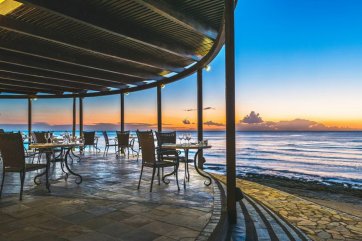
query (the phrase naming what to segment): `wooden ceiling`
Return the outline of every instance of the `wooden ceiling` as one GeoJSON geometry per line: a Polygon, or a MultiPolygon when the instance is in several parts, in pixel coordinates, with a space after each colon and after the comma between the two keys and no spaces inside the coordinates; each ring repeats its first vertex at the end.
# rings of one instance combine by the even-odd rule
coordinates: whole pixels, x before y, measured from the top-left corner
{"type": "Polygon", "coordinates": [[[224,44],[224,0],[73,0],[1,0],[0,5],[0,93],[0,97],[27,98],[31,96],[50,98],[106,95],[139,90],[153,87],[161,83],[168,83],[190,75],[210,62],[224,44]]]}

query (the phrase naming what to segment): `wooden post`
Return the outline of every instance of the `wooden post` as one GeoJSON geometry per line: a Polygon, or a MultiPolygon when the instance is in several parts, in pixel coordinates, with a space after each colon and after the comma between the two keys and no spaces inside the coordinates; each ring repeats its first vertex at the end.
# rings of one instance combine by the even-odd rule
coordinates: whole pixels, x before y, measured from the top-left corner
{"type": "Polygon", "coordinates": [[[83,136],[83,97],[79,97],[79,126],[80,136],[83,136]]]}
{"type": "Polygon", "coordinates": [[[226,0],[225,13],[225,46],[226,86],[225,90],[226,102],[226,156],[227,178],[227,208],[229,221],[232,225],[236,223],[236,176],[235,154],[236,156],[235,137],[235,57],[234,34],[234,14],[235,4],[234,0],[226,0]]]}
{"type": "Polygon", "coordinates": [[[157,120],[158,128],[158,132],[161,132],[162,130],[162,100],[161,89],[161,85],[157,85],[157,120]]]}
{"type": "MultiPolygon", "coordinates": [[[[197,72],[197,117],[198,141],[202,141],[203,139],[203,81],[202,68],[199,68],[197,72]]],[[[203,158],[203,153],[202,149],[199,153],[198,158],[198,168],[203,169],[203,165],[205,161],[204,156],[203,158]]]]}
{"type": "Polygon", "coordinates": [[[123,133],[124,131],[124,93],[121,93],[120,96],[120,105],[121,109],[120,112],[121,110],[120,123],[120,128],[123,133]]]}
{"type": "Polygon", "coordinates": [[[74,137],[76,134],[76,99],[77,98],[73,97],[73,109],[72,124],[72,136],[74,137]]]}
{"type": "Polygon", "coordinates": [[[29,145],[30,143],[32,128],[32,99],[30,98],[28,98],[28,129],[29,145]]]}

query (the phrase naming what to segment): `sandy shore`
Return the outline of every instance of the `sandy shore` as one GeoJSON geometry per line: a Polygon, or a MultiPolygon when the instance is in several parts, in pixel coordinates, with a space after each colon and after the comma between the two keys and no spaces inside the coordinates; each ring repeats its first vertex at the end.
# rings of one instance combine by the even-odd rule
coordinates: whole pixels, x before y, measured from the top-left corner
{"type": "Polygon", "coordinates": [[[362,217],[362,190],[358,190],[345,187],[341,185],[332,185],[328,186],[317,182],[308,182],[300,180],[293,180],[285,178],[282,178],[271,176],[249,175],[249,176],[241,178],[247,180],[252,181],[284,191],[306,199],[313,202],[317,203],[323,206],[329,207],[355,216],[362,217]]]}

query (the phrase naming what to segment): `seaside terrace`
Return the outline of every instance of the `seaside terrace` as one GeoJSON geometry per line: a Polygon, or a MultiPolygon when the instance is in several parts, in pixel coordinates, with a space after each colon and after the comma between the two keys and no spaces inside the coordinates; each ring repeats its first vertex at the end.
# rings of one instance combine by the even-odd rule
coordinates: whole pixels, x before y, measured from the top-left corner
{"type": "Polygon", "coordinates": [[[22,99],[27,101],[27,113],[28,129],[26,133],[8,132],[0,128],[0,148],[1,158],[0,241],[25,240],[29,241],[56,240],[72,241],[113,240],[133,241],[152,240],[337,240],[362,240],[362,219],[327,208],[284,192],[249,181],[236,179],[235,116],[235,71],[234,12],[237,0],[86,0],[0,0],[0,100],[22,99]],[[203,71],[225,45],[226,176],[212,174],[202,170],[206,159],[203,153],[214,147],[203,136],[203,71]],[[197,73],[197,141],[179,143],[177,131],[162,131],[162,92],[165,85],[185,78],[197,73]],[[120,126],[114,138],[105,131],[101,134],[84,130],[83,100],[118,94],[120,101],[120,126]],[[60,136],[49,131],[41,132],[33,131],[33,107],[35,99],[72,99],[72,129],[60,136]],[[157,95],[157,131],[125,130],[125,94],[155,88],[157,95]]]}

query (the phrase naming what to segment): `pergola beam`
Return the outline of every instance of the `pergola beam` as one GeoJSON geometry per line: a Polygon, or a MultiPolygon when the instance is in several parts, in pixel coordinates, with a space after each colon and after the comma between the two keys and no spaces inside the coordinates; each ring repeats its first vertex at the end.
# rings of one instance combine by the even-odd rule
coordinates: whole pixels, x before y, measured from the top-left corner
{"type": "MultiPolygon", "coordinates": [[[[53,88],[51,87],[58,88],[62,88],[66,91],[74,92],[78,90],[84,90],[107,91],[107,86],[94,85],[90,83],[85,82],[78,82],[66,80],[58,78],[54,78],[46,76],[29,73],[23,73],[26,71],[20,72],[12,72],[16,69],[7,70],[10,68],[3,69],[0,62],[0,78],[8,79],[9,80],[20,81],[28,83],[33,83],[37,85],[44,85],[44,87],[53,88]]],[[[118,86],[116,87],[120,88],[123,86],[118,86]]]]}
{"type": "Polygon", "coordinates": [[[0,28],[23,35],[42,40],[50,42],[54,44],[68,47],[97,56],[107,57],[115,60],[123,62],[140,67],[140,72],[142,72],[142,67],[148,67],[157,69],[160,73],[163,70],[168,70],[179,73],[184,69],[180,68],[169,66],[165,63],[162,63],[156,58],[151,59],[150,57],[146,56],[137,57],[137,55],[123,51],[125,50],[120,51],[119,48],[112,47],[108,44],[99,42],[95,45],[90,42],[82,41],[75,39],[71,36],[57,33],[53,31],[49,31],[42,29],[30,24],[16,20],[10,17],[0,15],[0,28]]]}
{"type": "Polygon", "coordinates": [[[22,93],[20,92],[27,93],[34,93],[34,94],[39,92],[51,94],[62,94],[63,92],[64,91],[49,90],[49,89],[34,87],[25,87],[24,85],[20,84],[12,84],[4,83],[2,80],[0,83],[0,89],[4,90],[4,92],[12,92],[16,93],[17,92],[22,93]]]}
{"type": "Polygon", "coordinates": [[[120,96],[120,113],[121,111],[120,116],[120,126],[121,132],[124,132],[125,130],[125,115],[124,117],[125,108],[124,101],[125,103],[124,97],[124,93],[121,93],[120,96]]]}
{"type": "Polygon", "coordinates": [[[234,0],[225,0],[226,4],[225,9],[225,72],[226,81],[225,82],[226,111],[226,164],[227,186],[227,210],[230,224],[235,224],[237,219],[236,212],[236,166],[235,162],[236,158],[235,131],[235,52],[234,19],[234,14],[235,4],[234,0]]]}
{"type": "MultiPolygon", "coordinates": [[[[76,81],[82,81],[92,83],[97,83],[108,86],[115,85],[120,85],[125,84],[121,81],[124,77],[117,75],[119,74],[106,72],[98,69],[91,68],[88,66],[83,66],[76,63],[63,61],[56,59],[16,50],[8,48],[0,47],[0,62],[17,66],[19,66],[45,71],[54,75],[58,78],[76,81]]],[[[135,79],[136,82],[139,79],[135,79]]]]}
{"type": "Polygon", "coordinates": [[[213,40],[217,39],[217,31],[206,25],[198,21],[190,16],[188,16],[178,11],[171,6],[165,2],[160,0],[157,1],[153,0],[132,0],[143,6],[170,20],[188,29],[205,36],[213,40]]]}
{"type": "Polygon", "coordinates": [[[31,141],[32,125],[32,99],[30,98],[28,98],[28,129],[29,145],[31,141]]]}
{"type": "Polygon", "coordinates": [[[150,79],[159,80],[164,78],[161,76],[156,76],[152,74],[144,74],[139,70],[135,70],[127,66],[122,65],[118,64],[114,61],[107,61],[103,58],[98,58],[90,56],[86,57],[81,57],[74,52],[62,52],[62,54],[58,54],[61,50],[58,48],[53,48],[53,47],[40,42],[30,42],[27,44],[20,44],[15,41],[1,41],[1,49],[8,50],[19,54],[28,55],[35,57],[70,65],[104,72],[113,74],[118,76],[118,80],[113,81],[116,83],[128,84],[137,81],[141,81],[150,79]],[[39,48],[38,45],[43,45],[43,48],[39,48]]]}
{"type": "MultiPolygon", "coordinates": [[[[35,95],[37,92],[28,91],[20,89],[16,89],[10,90],[12,89],[4,88],[0,87],[0,93],[12,93],[21,95],[25,99],[26,99],[31,95],[35,95]]],[[[18,96],[16,95],[7,95],[5,99],[18,99],[18,96]]],[[[4,98],[4,95],[0,95],[0,98],[4,98]]]]}
{"type": "Polygon", "coordinates": [[[65,87],[61,87],[54,85],[34,82],[29,82],[27,81],[10,78],[5,77],[1,74],[1,70],[0,73],[0,84],[4,84],[12,86],[19,86],[29,88],[38,88],[41,90],[48,90],[48,89],[60,92],[67,92],[65,91],[72,92],[76,92],[81,91],[81,89],[65,87]]]}
{"type": "Polygon", "coordinates": [[[93,9],[85,9],[87,5],[75,0],[70,1],[58,0],[48,1],[50,0],[18,0],[18,1],[30,6],[40,9],[72,21],[79,24],[95,29],[122,39],[126,38],[127,39],[142,45],[184,58],[191,59],[198,62],[202,57],[196,55],[190,50],[185,47],[181,47],[178,43],[177,45],[158,40],[162,37],[154,37],[148,34],[144,34],[148,31],[142,29],[138,26],[133,26],[132,24],[123,22],[120,26],[120,24],[105,18],[98,17],[97,13],[92,15],[93,9]],[[79,11],[73,11],[78,7],[74,6],[70,9],[69,5],[70,3],[75,4],[77,3],[79,7],[83,12],[87,12],[87,14],[79,14],[79,11]]]}
{"type": "MultiPolygon", "coordinates": [[[[202,68],[199,68],[197,72],[197,124],[198,140],[199,142],[203,140],[203,79],[202,68]]],[[[200,150],[198,157],[198,168],[203,169],[204,159],[203,154],[203,150],[200,150]]]]}
{"type": "Polygon", "coordinates": [[[161,85],[157,85],[157,126],[158,132],[162,132],[162,92],[161,85]]]}
{"type": "Polygon", "coordinates": [[[72,113],[72,136],[75,137],[76,131],[76,99],[74,96],[73,100],[72,113]]]}
{"type": "Polygon", "coordinates": [[[80,135],[82,138],[83,134],[83,97],[80,97],[79,100],[79,127],[80,135]]]}

